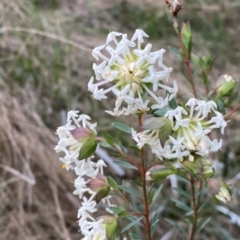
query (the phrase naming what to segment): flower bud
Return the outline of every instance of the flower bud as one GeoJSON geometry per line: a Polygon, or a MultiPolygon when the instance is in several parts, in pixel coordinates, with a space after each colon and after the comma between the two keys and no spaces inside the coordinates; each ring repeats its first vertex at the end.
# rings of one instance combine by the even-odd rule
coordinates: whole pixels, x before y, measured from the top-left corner
{"type": "Polygon", "coordinates": [[[116,218],[112,216],[106,215],[98,218],[98,220],[100,219],[102,220],[101,224],[100,224],[103,229],[105,229],[105,233],[106,237],[107,240],[115,240],[117,237],[119,232],[118,225],[116,218]]]}
{"type": "Polygon", "coordinates": [[[96,177],[90,180],[86,185],[92,191],[97,193],[94,199],[97,203],[102,199],[107,196],[110,190],[110,187],[107,181],[107,178],[101,174],[99,173],[96,177]]]}
{"type": "Polygon", "coordinates": [[[180,163],[189,171],[198,177],[199,177],[203,176],[205,180],[213,176],[214,173],[213,164],[211,160],[205,157],[198,157],[198,158],[192,161],[184,161],[180,163]]]}
{"type": "Polygon", "coordinates": [[[217,89],[217,93],[221,96],[223,97],[228,96],[230,96],[234,89],[236,85],[236,83],[232,77],[228,75],[224,75],[222,76],[221,76],[219,81],[220,83],[217,89]]]}
{"type": "Polygon", "coordinates": [[[146,180],[149,181],[153,181],[162,180],[169,176],[170,175],[174,174],[177,172],[173,169],[168,168],[163,165],[156,165],[158,166],[153,166],[153,167],[149,169],[150,170],[146,172],[146,180]]]}
{"type": "Polygon", "coordinates": [[[203,169],[202,173],[205,180],[208,179],[214,175],[214,170],[212,161],[210,159],[206,158],[202,157],[204,158],[201,158],[203,169]]]}
{"type": "Polygon", "coordinates": [[[69,132],[72,134],[73,138],[77,140],[78,142],[82,143],[86,142],[86,141],[94,138],[94,133],[86,128],[81,127],[77,127],[69,132]]]}
{"type": "Polygon", "coordinates": [[[181,163],[185,169],[186,169],[198,177],[200,177],[202,173],[203,169],[203,167],[202,163],[201,158],[198,158],[192,161],[185,160],[181,162],[181,163]]]}
{"type": "Polygon", "coordinates": [[[226,203],[228,201],[230,201],[231,195],[230,190],[227,184],[224,182],[220,180],[215,178],[211,178],[210,180],[209,178],[208,185],[209,193],[215,196],[218,200],[223,202],[226,203]]]}

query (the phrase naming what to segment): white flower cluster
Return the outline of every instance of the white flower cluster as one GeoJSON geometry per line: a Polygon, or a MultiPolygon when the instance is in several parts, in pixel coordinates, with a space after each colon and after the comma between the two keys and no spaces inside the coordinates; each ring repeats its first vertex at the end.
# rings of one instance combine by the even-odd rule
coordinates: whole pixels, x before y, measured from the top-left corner
{"type": "Polygon", "coordinates": [[[95,48],[92,50],[92,54],[97,61],[103,61],[97,65],[94,62],[93,67],[96,76],[91,78],[88,84],[88,89],[92,92],[95,99],[101,100],[107,98],[106,94],[112,92],[116,97],[115,108],[111,111],[107,111],[109,114],[118,116],[134,114],[140,111],[148,111],[150,108],[155,109],[165,107],[172,98],[176,96],[178,89],[176,82],[173,83],[173,87],[166,86],[163,81],[167,81],[172,69],[171,67],[166,67],[163,63],[163,55],[166,51],[162,49],[152,52],[151,53],[152,45],[148,44],[143,48],[144,37],[149,37],[144,31],[137,29],[130,41],[127,37],[127,34],[123,34],[118,32],[110,32],[107,37],[106,44],[95,48]],[[158,89],[164,89],[167,93],[165,97],[158,96],[158,89]],[[146,94],[152,99],[151,103],[142,97],[146,94]]]}
{"type": "Polygon", "coordinates": [[[217,106],[213,101],[206,102],[192,98],[188,100],[185,108],[178,106],[176,109],[167,111],[164,117],[170,121],[172,132],[167,141],[162,145],[159,138],[161,133],[162,128],[158,129],[148,130],[138,133],[132,129],[132,136],[137,143],[139,148],[142,148],[147,143],[151,148],[153,153],[160,159],[176,159],[182,161],[183,159],[187,159],[193,161],[195,155],[206,156],[211,152],[216,152],[222,147],[222,138],[219,142],[217,139],[211,140],[209,136],[208,136],[212,130],[220,128],[222,135],[227,124],[221,113],[215,110],[217,106]]]}
{"type": "Polygon", "coordinates": [[[74,182],[74,185],[76,189],[73,193],[83,200],[80,208],[78,212],[79,224],[81,232],[85,236],[84,240],[91,240],[98,235],[98,239],[102,240],[106,239],[105,234],[105,230],[101,226],[101,220],[97,221],[90,215],[97,211],[96,205],[98,205],[94,199],[96,193],[87,187],[87,183],[92,179],[96,177],[99,173],[103,174],[103,167],[106,166],[103,160],[98,160],[97,162],[93,162],[91,157],[82,160],[78,160],[79,152],[83,144],[83,143],[77,140],[73,137],[73,133],[74,129],[80,128],[84,128],[96,134],[96,124],[89,123],[90,117],[83,114],[78,116],[78,111],[68,111],[67,124],[58,128],[57,133],[59,140],[58,145],[54,148],[58,152],[62,152],[66,155],[64,157],[59,159],[63,162],[64,166],[67,170],[72,169],[74,170],[77,176],[74,182]],[[88,193],[90,197],[88,198],[83,195],[86,193],[88,193]]]}

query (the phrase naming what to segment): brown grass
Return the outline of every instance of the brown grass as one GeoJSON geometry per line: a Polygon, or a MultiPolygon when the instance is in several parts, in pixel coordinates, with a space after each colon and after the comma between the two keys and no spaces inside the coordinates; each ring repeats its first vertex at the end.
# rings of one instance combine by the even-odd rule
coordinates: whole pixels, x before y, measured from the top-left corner
{"type": "Polygon", "coordinates": [[[71,190],[73,187],[71,182],[73,178],[63,170],[57,160],[58,158],[53,149],[56,142],[56,138],[53,132],[48,129],[43,123],[41,119],[31,106],[31,94],[27,91],[22,91],[18,99],[12,97],[8,88],[2,84],[0,98],[0,140],[1,156],[0,185],[1,189],[0,202],[1,215],[0,220],[0,239],[64,239],[71,239],[70,234],[71,228],[77,234],[76,212],[79,204],[76,198],[72,197],[71,190]]]}

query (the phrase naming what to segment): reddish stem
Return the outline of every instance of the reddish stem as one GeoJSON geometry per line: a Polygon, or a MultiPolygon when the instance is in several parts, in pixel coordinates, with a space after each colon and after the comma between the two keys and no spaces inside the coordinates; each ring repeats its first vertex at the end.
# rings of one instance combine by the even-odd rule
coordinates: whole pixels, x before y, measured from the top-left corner
{"type": "MultiPolygon", "coordinates": [[[[141,171],[141,177],[143,188],[143,196],[145,212],[144,214],[145,218],[145,225],[147,232],[147,239],[150,240],[151,240],[151,234],[150,230],[151,226],[149,218],[149,215],[150,209],[147,197],[146,177],[145,161],[144,156],[144,148],[142,148],[141,151],[141,168],[140,173],[141,171]]],[[[138,119],[138,129],[140,132],[142,125],[142,114],[141,114],[138,119]]]]}
{"type": "Polygon", "coordinates": [[[190,81],[191,86],[193,90],[194,97],[197,98],[197,94],[196,89],[194,82],[194,80],[190,65],[190,59],[188,58],[188,54],[186,49],[182,41],[182,39],[181,35],[180,30],[176,30],[178,31],[178,36],[180,43],[183,54],[185,66],[186,66],[187,73],[190,81]]]}
{"type": "MultiPolygon", "coordinates": [[[[197,199],[195,197],[195,190],[194,186],[195,184],[193,175],[191,175],[190,181],[191,187],[192,201],[194,214],[194,218],[192,226],[190,231],[189,234],[188,240],[194,240],[194,237],[197,226],[198,211],[199,205],[200,195],[199,193],[197,199]]],[[[198,183],[198,193],[201,191],[203,183],[201,179],[198,183]]]]}
{"type": "Polygon", "coordinates": [[[240,109],[240,106],[236,106],[231,112],[226,115],[224,119],[227,120],[235,113],[240,109]]]}

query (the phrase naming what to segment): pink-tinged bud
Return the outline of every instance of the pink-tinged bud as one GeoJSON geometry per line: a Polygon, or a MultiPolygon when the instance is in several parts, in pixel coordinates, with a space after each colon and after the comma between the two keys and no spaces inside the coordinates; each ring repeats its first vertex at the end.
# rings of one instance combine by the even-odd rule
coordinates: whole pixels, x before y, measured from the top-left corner
{"type": "Polygon", "coordinates": [[[169,176],[170,175],[174,174],[177,172],[173,169],[169,169],[171,168],[166,167],[163,165],[156,165],[149,169],[146,173],[146,180],[149,181],[153,181],[162,180],[169,176]]]}
{"type": "Polygon", "coordinates": [[[105,229],[105,233],[106,237],[107,240],[115,240],[117,237],[119,233],[119,230],[117,221],[115,217],[106,215],[98,218],[98,220],[101,219],[102,221],[100,225],[101,225],[101,227],[105,229]]]}
{"type": "Polygon", "coordinates": [[[102,199],[107,196],[110,190],[110,187],[107,181],[107,178],[101,174],[99,173],[96,177],[90,180],[86,185],[88,188],[92,190],[92,191],[97,193],[94,199],[97,203],[102,199]]]}
{"type": "Polygon", "coordinates": [[[73,138],[82,143],[86,142],[87,140],[95,138],[94,137],[94,136],[93,132],[92,132],[85,128],[81,127],[77,127],[69,132],[72,134],[73,138]]]}
{"type": "Polygon", "coordinates": [[[215,196],[218,200],[223,202],[225,203],[231,199],[231,195],[230,190],[227,184],[224,182],[220,180],[215,178],[211,178],[210,180],[209,178],[208,185],[209,193],[215,196]]]}

